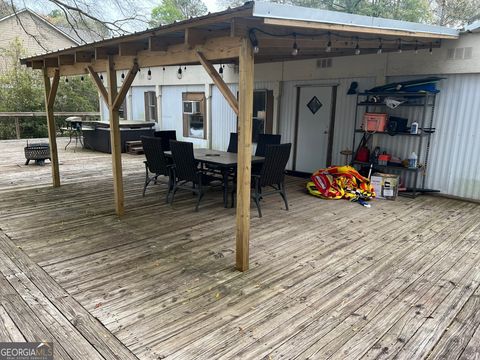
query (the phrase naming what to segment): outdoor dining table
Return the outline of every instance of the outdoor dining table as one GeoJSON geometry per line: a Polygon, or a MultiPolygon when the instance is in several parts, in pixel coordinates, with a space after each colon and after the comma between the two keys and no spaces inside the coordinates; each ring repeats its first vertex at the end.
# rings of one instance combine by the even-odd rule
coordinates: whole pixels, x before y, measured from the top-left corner
{"type": "MultiPolygon", "coordinates": [[[[237,153],[233,153],[224,151],[213,150],[204,148],[194,148],[194,158],[202,165],[211,165],[216,168],[219,169],[222,175],[223,183],[223,192],[224,208],[228,207],[228,179],[230,174],[236,172],[238,160],[237,157],[237,153]]],[[[264,157],[256,156],[252,156],[251,164],[258,163],[264,163],[264,157]]],[[[171,157],[171,151],[166,151],[165,154],[167,157],[171,157]]]]}

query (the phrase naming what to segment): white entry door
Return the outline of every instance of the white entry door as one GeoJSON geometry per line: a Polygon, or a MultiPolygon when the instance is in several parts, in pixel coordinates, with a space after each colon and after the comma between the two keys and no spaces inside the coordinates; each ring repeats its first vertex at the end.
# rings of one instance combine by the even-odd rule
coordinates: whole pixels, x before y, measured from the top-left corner
{"type": "Polygon", "coordinates": [[[296,146],[295,171],[311,173],[319,169],[326,167],[328,148],[329,148],[329,135],[332,113],[332,106],[333,86],[306,86],[299,89],[299,95],[297,127],[296,146]]]}

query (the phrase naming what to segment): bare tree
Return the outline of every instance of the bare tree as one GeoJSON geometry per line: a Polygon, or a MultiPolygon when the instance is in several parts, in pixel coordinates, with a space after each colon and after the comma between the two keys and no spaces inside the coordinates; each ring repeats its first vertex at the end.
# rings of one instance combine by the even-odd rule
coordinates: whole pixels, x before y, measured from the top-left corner
{"type": "Polygon", "coordinates": [[[100,1],[92,0],[9,0],[11,8],[17,16],[17,20],[28,35],[33,37],[41,47],[45,48],[31,31],[29,33],[23,25],[21,19],[18,15],[18,10],[33,5],[37,7],[41,6],[46,9],[50,9],[62,18],[62,25],[68,27],[71,33],[73,33],[80,43],[87,43],[92,41],[92,39],[96,39],[127,34],[140,29],[144,30],[148,25],[149,19],[137,1],[129,0],[104,0],[100,1]]]}

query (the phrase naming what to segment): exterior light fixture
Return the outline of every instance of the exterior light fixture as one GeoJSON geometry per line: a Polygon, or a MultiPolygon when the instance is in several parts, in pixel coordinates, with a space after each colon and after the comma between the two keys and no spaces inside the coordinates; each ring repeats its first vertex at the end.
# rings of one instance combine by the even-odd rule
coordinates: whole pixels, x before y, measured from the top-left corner
{"type": "Polygon", "coordinates": [[[328,40],[325,50],[325,52],[330,53],[332,50],[331,33],[329,31],[328,36],[328,40]]]}
{"type": "Polygon", "coordinates": [[[151,80],[152,78],[152,73],[150,67],[149,70],[147,72],[147,80],[151,80]]]}
{"type": "Polygon", "coordinates": [[[177,77],[178,79],[182,79],[183,75],[181,66],[180,66],[177,71],[177,77]]]}
{"type": "Polygon", "coordinates": [[[296,40],[296,34],[294,34],[294,40],[292,52],[291,51],[292,56],[297,56],[299,51],[298,46],[296,40]]]}

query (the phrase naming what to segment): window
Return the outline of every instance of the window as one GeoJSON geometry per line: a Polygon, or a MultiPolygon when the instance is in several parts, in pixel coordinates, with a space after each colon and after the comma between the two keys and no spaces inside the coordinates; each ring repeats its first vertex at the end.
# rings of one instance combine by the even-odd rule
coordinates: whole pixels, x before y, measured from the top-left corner
{"type": "Polygon", "coordinates": [[[144,93],[145,113],[145,121],[157,121],[157,104],[156,93],[153,91],[148,91],[144,93]]]}
{"type": "Polygon", "coordinates": [[[184,137],[190,137],[206,139],[205,107],[205,92],[189,92],[187,93],[182,93],[182,105],[184,137]]]}
{"type": "MultiPolygon", "coordinates": [[[[252,143],[258,143],[258,134],[271,134],[273,130],[273,91],[269,90],[255,90],[253,94],[253,111],[252,134],[252,143]]],[[[238,92],[237,97],[238,99],[238,92]]]]}
{"type": "Polygon", "coordinates": [[[122,104],[119,108],[119,119],[123,120],[127,120],[127,114],[126,97],[122,104]]]}

